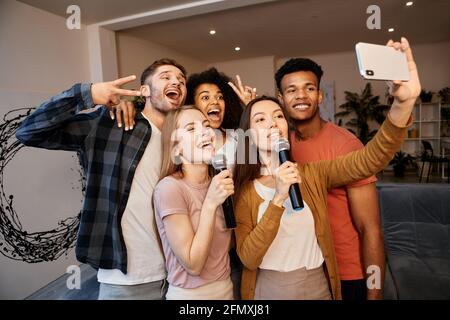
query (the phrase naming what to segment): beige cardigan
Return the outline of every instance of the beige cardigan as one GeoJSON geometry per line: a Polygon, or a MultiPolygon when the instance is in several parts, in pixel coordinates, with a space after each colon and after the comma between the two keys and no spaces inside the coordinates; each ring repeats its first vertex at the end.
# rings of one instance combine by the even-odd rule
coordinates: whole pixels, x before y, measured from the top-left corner
{"type": "MultiPolygon", "coordinates": [[[[303,199],[311,209],[314,218],[316,235],[325,261],[326,272],[333,299],[341,299],[340,280],[328,217],[327,206],[327,190],[369,177],[384,168],[389,162],[402,143],[408,126],[412,123],[412,118],[405,127],[398,127],[393,124],[388,116],[375,137],[362,149],[337,158],[331,161],[322,161],[299,166],[299,171],[302,182],[300,186],[303,199]]],[[[258,209],[263,200],[256,192],[253,183],[249,183],[243,190],[236,203],[235,213],[237,224],[235,231],[237,252],[244,266],[242,275],[241,290],[242,299],[253,299],[258,267],[277,233],[284,208],[279,207],[270,202],[261,220],[257,224],[258,209]]]]}

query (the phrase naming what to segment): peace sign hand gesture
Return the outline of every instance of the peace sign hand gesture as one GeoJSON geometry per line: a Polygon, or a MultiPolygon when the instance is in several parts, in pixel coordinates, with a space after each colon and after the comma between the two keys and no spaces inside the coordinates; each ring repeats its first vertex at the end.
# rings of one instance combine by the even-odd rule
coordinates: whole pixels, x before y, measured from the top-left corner
{"type": "Polygon", "coordinates": [[[115,105],[120,104],[120,96],[141,96],[141,92],[136,90],[130,90],[122,89],[119,87],[136,79],[135,75],[130,76],[114,80],[115,81],[96,83],[91,86],[91,93],[93,101],[95,105],[105,105],[111,111],[115,105]]]}
{"type": "Polygon", "coordinates": [[[237,86],[233,83],[232,82],[228,82],[228,83],[232,88],[238,96],[245,106],[252,100],[256,98],[256,88],[252,88],[249,86],[244,86],[239,75],[236,75],[237,85],[237,86]]]}

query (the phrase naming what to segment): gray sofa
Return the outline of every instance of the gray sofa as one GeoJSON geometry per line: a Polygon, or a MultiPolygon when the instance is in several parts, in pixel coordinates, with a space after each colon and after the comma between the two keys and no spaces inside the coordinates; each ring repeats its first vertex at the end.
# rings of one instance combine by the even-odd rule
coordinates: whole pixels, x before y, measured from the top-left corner
{"type": "Polygon", "coordinates": [[[379,198],[387,260],[385,287],[385,299],[450,299],[450,185],[444,184],[378,184],[379,198]]]}

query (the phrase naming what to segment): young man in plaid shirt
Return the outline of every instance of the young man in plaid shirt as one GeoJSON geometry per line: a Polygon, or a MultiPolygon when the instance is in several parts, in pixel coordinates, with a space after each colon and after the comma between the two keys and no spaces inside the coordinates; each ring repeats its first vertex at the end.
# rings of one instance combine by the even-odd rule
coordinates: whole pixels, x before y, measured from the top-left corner
{"type": "Polygon", "coordinates": [[[172,59],[161,59],[153,63],[142,73],[140,91],[120,89],[121,85],[134,80],[135,75],[110,82],[90,84],[78,84],[45,102],[33,113],[24,120],[15,135],[24,145],[42,148],[77,152],[86,177],[86,186],[76,247],[77,260],[97,268],[100,285],[99,299],[162,299],[164,295],[165,272],[164,259],[154,224],[152,201],[153,189],[158,181],[161,162],[161,130],[166,112],[182,106],[186,96],[186,70],[172,59]],[[135,115],[132,103],[120,102],[120,96],[141,96],[145,97],[145,107],[135,115]],[[114,122],[114,110],[118,119],[124,117],[125,131],[114,122]]]}

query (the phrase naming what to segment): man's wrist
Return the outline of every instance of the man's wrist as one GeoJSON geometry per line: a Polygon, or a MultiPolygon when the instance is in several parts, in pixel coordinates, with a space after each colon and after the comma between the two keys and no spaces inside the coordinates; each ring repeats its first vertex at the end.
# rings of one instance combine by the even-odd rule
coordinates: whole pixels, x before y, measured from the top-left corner
{"type": "Polygon", "coordinates": [[[93,101],[92,93],[91,91],[92,83],[81,83],[80,87],[81,85],[80,91],[83,103],[83,106],[87,109],[94,107],[95,105],[93,101]]]}

